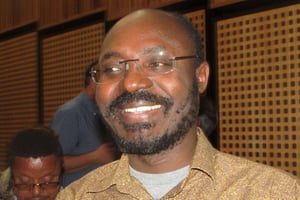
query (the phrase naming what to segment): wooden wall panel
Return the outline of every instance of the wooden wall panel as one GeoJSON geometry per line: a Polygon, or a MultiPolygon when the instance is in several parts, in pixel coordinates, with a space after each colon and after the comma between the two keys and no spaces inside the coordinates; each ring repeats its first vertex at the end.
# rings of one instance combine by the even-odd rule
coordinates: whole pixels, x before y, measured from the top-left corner
{"type": "Polygon", "coordinates": [[[202,39],[202,43],[204,50],[204,58],[206,58],[206,42],[205,37],[206,39],[206,33],[205,14],[205,10],[197,10],[199,11],[189,12],[191,13],[186,13],[185,16],[190,19],[197,29],[201,35],[202,39]]]}
{"type": "Polygon", "coordinates": [[[0,94],[1,92],[0,101],[0,170],[3,170],[6,166],[6,148],[12,137],[14,137],[16,132],[25,127],[38,123],[38,81],[37,50],[37,33],[32,33],[1,42],[0,43],[0,68],[1,72],[0,77],[0,94]]]}
{"type": "Polygon", "coordinates": [[[40,0],[0,0],[0,33],[10,30],[14,29],[14,28],[28,24],[34,22],[36,22],[38,18],[38,1],[40,0]]]}
{"type": "Polygon", "coordinates": [[[84,72],[86,67],[91,63],[97,59],[100,54],[100,49],[104,34],[104,23],[100,23],[76,30],[57,35],[47,38],[42,41],[43,57],[43,62],[42,66],[43,70],[43,86],[44,108],[44,117],[45,124],[49,124],[53,116],[59,105],[61,105],[75,96],[81,91],[84,85],[84,72]]]}
{"type": "Polygon", "coordinates": [[[20,16],[19,17],[16,21],[19,23],[17,24],[26,24],[38,20],[38,13],[39,9],[38,4],[39,3],[38,0],[14,0],[15,4],[13,5],[17,8],[16,13],[17,11],[16,15],[20,16]]]}
{"type": "Polygon", "coordinates": [[[12,5],[11,1],[4,0],[0,0],[0,33],[4,31],[2,30],[8,29],[8,27],[12,27],[13,25],[12,5]]]}
{"type": "Polygon", "coordinates": [[[59,0],[42,0],[44,1],[40,1],[40,19],[39,23],[40,27],[38,28],[43,29],[52,26],[57,25],[62,23],[88,15],[94,12],[103,11],[106,7],[106,0],[63,0],[65,1],[59,0]]]}
{"type": "Polygon", "coordinates": [[[125,0],[127,1],[121,0],[108,0],[107,3],[107,20],[109,21],[111,20],[115,20],[135,10],[137,10],[143,8],[157,8],[173,4],[184,0],[125,0]]]}
{"type": "Polygon", "coordinates": [[[169,5],[180,2],[185,1],[183,0],[148,0],[148,6],[151,8],[158,8],[169,5]]]}
{"type": "Polygon", "coordinates": [[[216,8],[232,4],[238,3],[244,1],[247,1],[245,0],[208,0],[209,4],[209,7],[212,8],[216,8]]]}
{"type": "Polygon", "coordinates": [[[95,5],[93,0],[79,0],[78,3],[78,12],[81,13],[87,12],[93,9],[94,9],[95,5]]]}
{"type": "Polygon", "coordinates": [[[286,170],[296,175],[300,176],[300,85],[300,20],[300,4],[233,18],[217,22],[218,75],[219,109],[219,123],[220,145],[221,150],[286,170]]]}
{"type": "Polygon", "coordinates": [[[140,0],[135,2],[135,0],[130,0],[126,1],[120,0],[108,0],[107,3],[107,15],[106,17],[108,21],[113,20],[115,20],[129,13],[130,13],[130,11],[136,10],[140,8],[147,7],[148,5],[148,1],[146,0],[140,0]]]}
{"type": "Polygon", "coordinates": [[[58,0],[44,0],[40,2],[40,16],[39,23],[40,27],[42,27],[46,25],[53,24],[59,22],[61,22],[64,18],[65,20],[64,5],[64,1],[58,0]]]}

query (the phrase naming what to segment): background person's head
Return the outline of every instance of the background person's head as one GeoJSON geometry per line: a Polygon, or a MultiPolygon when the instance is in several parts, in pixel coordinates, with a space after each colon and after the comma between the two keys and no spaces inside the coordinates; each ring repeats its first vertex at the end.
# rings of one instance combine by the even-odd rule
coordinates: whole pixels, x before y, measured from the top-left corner
{"type": "Polygon", "coordinates": [[[91,72],[92,68],[94,68],[97,64],[98,66],[98,60],[93,62],[87,66],[85,71],[84,74],[84,91],[86,95],[87,95],[90,100],[95,101],[96,89],[96,85],[94,81],[92,79],[91,72]]]}
{"type": "Polygon", "coordinates": [[[200,35],[190,21],[180,16],[157,10],[143,9],[132,13],[120,20],[108,33],[102,45],[99,63],[99,68],[94,75],[98,82],[96,95],[97,103],[104,118],[113,130],[115,139],[121,150],[131,154],[155,154],[171,148],[180,143],[192,127],[196,127],[199,107],[199,94],[205,90],[208,81],[209,67],[207,63],[203,61],[203,52],[200,35]]]}
{"type": "Polygon", "coordinates": [[[206,96],[200,96],[200,100],[199,119],[199,124],[198,124],[204,132],[207,137],[209,137],[217,127],[217,112],[215,106],[210,98],[206,96]]]}
{"type": "Polygon", "coordinates": [[[62,175],[63,161],[63,152],[56,134],[52,129],[44,127],[36,127],[25,129],[17,133],[16,137],[12,141],[8,149],[8,163],[11,170],[11,184],[14,192],[18,199],[19,200],[28,200],[37,198],[40,199],[50,200],[55,199],[56,195],[59,191],[61,175],[62,175]]]}
{"type": "Polygon", "coordinates": [[[97,65],[98,64],[98,60],[96,61],[95,61],[89,64],[86,68],[84,74],[84,87],[88,87],[92,80],[91,77],[91,69],[97,65]]]}

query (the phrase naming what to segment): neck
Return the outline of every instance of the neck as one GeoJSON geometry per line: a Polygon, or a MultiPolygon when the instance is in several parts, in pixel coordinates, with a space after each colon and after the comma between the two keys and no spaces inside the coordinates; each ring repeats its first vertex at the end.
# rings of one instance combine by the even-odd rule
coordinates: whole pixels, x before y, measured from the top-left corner
{"type": "Polygon", "coordinates": [[[94,103],[95,101],[95,94],[93,90],[91,88],[87,87],[82,91],[87,95],[87,96],[89,100],[93,101],[94,103]]]}
{"type": "Polygon", "coordinates": [[[151,155],[140,155],[128,154],[130,165],[135,169],[142,172],[149,173],[163,173],[176,170],[191,164],[196,146],[197,142],[197,133],[196,135],[197,130],[196,125],[190,129],[188,134],[184,137],[182,141],[171,149],[162,152],[157,154],[151,155]]]}

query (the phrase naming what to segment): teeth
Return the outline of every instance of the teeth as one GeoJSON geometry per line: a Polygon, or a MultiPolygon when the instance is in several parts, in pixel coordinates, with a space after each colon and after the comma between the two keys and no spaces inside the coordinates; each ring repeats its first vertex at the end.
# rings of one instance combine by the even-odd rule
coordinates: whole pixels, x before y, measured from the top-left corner
{"type": "Polygon", "coordinates": [[[152,106],[144,106],[132,108],[129,108],[125,109],[125,112],[137,112],[150,111],[156,109],[158,109],[162,106],[160,105],[156,105],[152,106]]]}

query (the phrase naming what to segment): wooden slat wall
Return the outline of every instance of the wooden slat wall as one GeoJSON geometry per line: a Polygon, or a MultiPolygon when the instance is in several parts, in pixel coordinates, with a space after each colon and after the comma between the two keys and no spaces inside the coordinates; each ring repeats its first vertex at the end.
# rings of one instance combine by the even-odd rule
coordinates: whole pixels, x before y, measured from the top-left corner
{"type": "Polygon", "coordinates": [[[40,0],[0,0],[0,33],[13,28],[16,27],[29,23],[36,21],[37,21],[38,17],[38,1],[40,0]]]}
{"type": "Polygon", "coordinates": [[[210,0],[208,1],[209,3],[209,7],[212,8],[216,8],[232,4],[238,3],[246,0],[210,0]]]}
{"type": "Polygon", "coordinates": [[[38,28],[43,29],[73,20],[96,12],[100,12],[106,10],[107,14],[107,19],[108,21],[117,19],[134,10],[141,8],[157,8],[180,2],[185,0],[110,0],[0,0],[0,33],[34,22],[37,22],[38,28]]]}
{"type": "Polygon", "coordinates": [[[56,23],[61,22],[65,19],[64,6],[64,1],[60,0],[44,0],[40,2],[40,16],[39,23],[40,27],[43,27],[47,25],[56,23]]]}
{"type": "MultiPolygon", "coordinates": [[[[148,0],[148,7],[153,8],[158,8],[169,5],[173,5],[172,4],[184,1],[185,0],[148,0]]],[[[137,1],[139,0],[135,0],[137,1]]]]}
{"type": "Polygon", "coordinates": [[[73,19],[87,15],[100,10],[104,10],[106,7],[106,0],[63,0],[65,1],[59,0],[43,0],[41,1],[40,2],[40,13],[39,28],[41,29],[46,28],[50,26],[56,25],[73,19]]]}
{"type": "Polygon", "coordinates": [[[72,98],[80,92],[84,86],[84,71],[87,66],[98,58],[102,41],[104,36],[104,24],[102,23],[97,24],[86,27],[80,29],[57,35],[47,38],[42,41],[43,56],[43,77],[44,111],[44,117],[45,124],[49,124],[58,106],[64,103],[68,100],[72,98]]]}
{"type": "Polygon", "coordinates": [[[107,6],[107,20],[114,20],[119,18],[134,10],[135,10],[149,6],[148,5],[148,0],[129,0],[125,1],[121,0],[112,0],[114,1],[109,0],[107,6]]]}
{"type": "Polygon", "coordinates": [[[201,35],[202,39],[202,43],[204,50],[204,58],[206,58],[206,42],[205,37],[206,39],[206,35],[205,14],[205,10],[197,10],[199,11],[190,12],[185,14],[186,17],[190,19],[197,29],[201,35]]]}
{"type": "Polygon", "coordinates": [[[300,39],[300,20],[300,4],[223,20],[217,23],[218,52],[219,122],[219,129],[221,150],[286,170],[296,175],[300,176],[300,119],[299,115],[300,109],[300,39]]]}
{"type": "Polygon", "coordinates": [[[0,68],[1,72],[0,77],[0,133],[0,169],[3,170],[6,166],[6,147],[9,142],[16,132],[25,127],[38,123],[38,78],[37,55],[37,33],[31,33],[19,37],[2,42],[0,42],[0,68]]]}
{"type": "Polygon", "coordinates": [[[127,1],[121,0],[108,0],[107,3],[107,19],[108,21],[113,20],[115,20],[135,10],[137,10],[141,8],[158,8],[164,6],[170,5],[175,3],[183,1],[184,0],[125,0],[127,1]]]}

